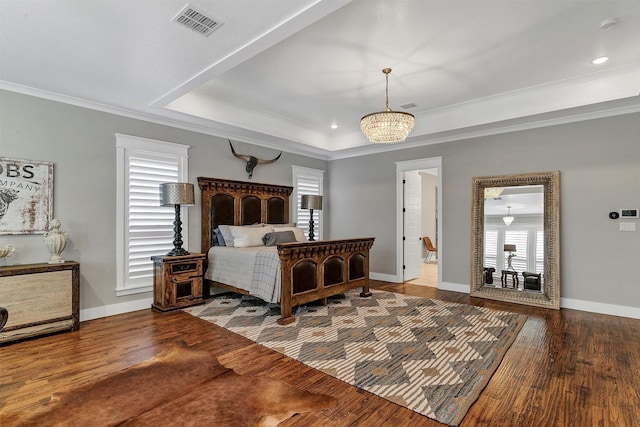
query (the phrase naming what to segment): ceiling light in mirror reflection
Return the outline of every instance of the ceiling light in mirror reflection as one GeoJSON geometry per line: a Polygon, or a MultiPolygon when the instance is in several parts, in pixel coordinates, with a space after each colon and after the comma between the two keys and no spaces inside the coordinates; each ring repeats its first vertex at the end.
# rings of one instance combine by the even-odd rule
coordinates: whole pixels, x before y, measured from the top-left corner
{"type": "Polygon", "coordinates": [[[485,198],[484,207],[484,212],[485,216],[504,216],[507,212],[507,207],[511,208],[509,214],[517,217],[519,215],[540,215],[543,213],[544,205],[543,186],[528,186],[502,187],[502,193],[497,198],[485,198]]]}

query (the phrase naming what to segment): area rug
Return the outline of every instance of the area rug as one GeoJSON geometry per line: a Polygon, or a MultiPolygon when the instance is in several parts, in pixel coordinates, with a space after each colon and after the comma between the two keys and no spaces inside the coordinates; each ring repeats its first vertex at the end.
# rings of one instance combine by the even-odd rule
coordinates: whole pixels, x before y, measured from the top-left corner
{"type": "Polygon", "coordinates": [[[330,299],[326,306],[301,306],[296,309],[296,323],[284,326],[278,325],[279,309],[276,304],[267,304],[257,298],[224,293],[203,305],[188,308],[184,311],[216,324],[337,378],[445,424],[458,425],[489,381],[526,320],[523,315],[395,293],[372,290],[372,298],[361,298],[357,290],[330,299]]]}
{"type": "Polygon", "coordinates": [[[0,426],[155,426],[168,425],[191,426],[273,426],[297,413],[325,409],[337,405],[335,397],[303,391],[282,381],[262,376],[242,376],[223,366],[207,351],[190,349],[185,346],[176,346],[149,360],[97,381],[55,393],[51,399],[28,413],[12,414],[0,413],[0,426]]]}

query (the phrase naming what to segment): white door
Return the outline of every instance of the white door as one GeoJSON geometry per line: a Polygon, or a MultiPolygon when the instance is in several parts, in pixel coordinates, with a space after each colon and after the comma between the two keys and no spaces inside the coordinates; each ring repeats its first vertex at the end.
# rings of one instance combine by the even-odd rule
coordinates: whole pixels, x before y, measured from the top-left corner
{"type": "Polygon", "coordinates": [[[403,279],[405,282],[419,277],[421,273],[421,249],[423,244],[421,238],[421,178],[418,171],[405,171],[404,174],[403,196],[404,200],[403,212],[404,222],[403,228],[404,232],[403,241],[404,260],[403,279]]]}

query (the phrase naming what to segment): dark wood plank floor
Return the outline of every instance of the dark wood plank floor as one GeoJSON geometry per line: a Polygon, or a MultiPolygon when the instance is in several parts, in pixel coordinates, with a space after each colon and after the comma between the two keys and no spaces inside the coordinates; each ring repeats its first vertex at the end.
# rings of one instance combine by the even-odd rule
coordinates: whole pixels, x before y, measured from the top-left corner
{"type": "MultiPolygon", "coordinates": [[[[336,408],[295,416],[281,424],[285,426],[341,426],[356,425],[379,426],[437,426],[441,424],[319,372],[237,335],[180,311],[161,314],[150,309],[84,322],[78,332],[59,334],[3,346],[0,350],[0,407],[2,411],[26,411],[49,398],[53,392],[67,386],[101,378],[148,359],[174,343],[182,341],[190,346],[207,350],[216,355],[222,363],[241,374],[262,375],[284,380],[305,390],[337,396],[340,402],[336,408]]],[[[462,426],[640,426],[640,320],[568,310],[555,311],[472,298],[468,295],[409,284],[395,284],[373,281],[372,286],[380,289],[523,313],[530,317],[488,385],[463,421],[462,426]]]]}

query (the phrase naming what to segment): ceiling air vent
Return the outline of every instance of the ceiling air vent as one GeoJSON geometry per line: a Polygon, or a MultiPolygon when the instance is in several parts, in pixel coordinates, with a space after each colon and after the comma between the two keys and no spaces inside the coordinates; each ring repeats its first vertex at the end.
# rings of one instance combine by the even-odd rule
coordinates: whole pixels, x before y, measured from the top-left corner
{"type": "Polygon", "coordinates": [[[205,36],[207,36],[220,27],[222,23],[191,6],[188,4],[172,19],[175,21],[205,36]]]}
{"type": "Polygon", "coordinates": [[[406,104],[399,106],[404,109],[408,109],[417,107],[418,106],[414,103],[410,103],[406,104]]]}

